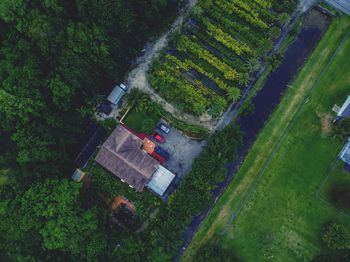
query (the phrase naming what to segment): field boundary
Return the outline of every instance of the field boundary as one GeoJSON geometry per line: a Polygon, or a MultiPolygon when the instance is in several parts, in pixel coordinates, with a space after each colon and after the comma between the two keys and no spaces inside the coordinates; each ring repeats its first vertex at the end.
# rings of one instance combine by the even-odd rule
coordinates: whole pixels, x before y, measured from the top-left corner
{"type": "Polygon", "coordinates": [[[303,108],[308,102],[311,94],[319,83],[323,76],[325,71],[329,68],[330,65],[334,60],[339,51],[349,37],[350,33],[346,33],[340,40],[335,50],[332,54],[328,61],[322,68],[317,78],[309,90],[305,94],[304,99],[300,103],[297,108],[287,126],[283,131],[283,133],[279,137],[272,151],[263,165],[260,169],[256,178],[249,186],[247,192],[246,190],[241,200],[237,209],[231,216],[229,220],[224,227],[224,229],[218,234],[221,236],[225,234],[235,219],[245,206],[248,201],[253,193],[254,193],[257,186],[261,180],[266,170],[276,153],[280,148],[289,132],[289,131],[297,119],[300,113],[303,108]]]}
{"type": "Polygon", "coordinates": [[[317,191],[316,192],[316,197],[322,202],[326,205],[334,209],[336,212],[350,220],[350,215],[348,214],[347,214],[338,208],[333,204],[329,201],[323,197],[322,197],[320,193],[324,186],[327,182],[333,173],[334,169],[338,166],[337,165],[340,161],[337,157],[333,163],[332,163],[329,171],[320,185],[317,191]]]}

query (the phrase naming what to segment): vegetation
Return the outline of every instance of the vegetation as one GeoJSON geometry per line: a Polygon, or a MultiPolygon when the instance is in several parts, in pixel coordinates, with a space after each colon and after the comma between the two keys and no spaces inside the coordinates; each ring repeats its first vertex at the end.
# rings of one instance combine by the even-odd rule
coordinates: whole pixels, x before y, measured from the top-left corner
{"type": "MultiPolygon", "coordinates": [[[[185,177],[176,191],[169,198],[167,204],[162,203],[149,193],[145,192],[141,194],[137,194],[124,183],[116,179],[100,167],[94,167],[90,170],[91,176],[91,187],[87,193],[88,195],[95,196],[101,193],[108,198],[112,198],[117,194],[122,194],[135,203],[140,217],[145,221],[149,217],[145,227],[139,233],[133,234],[124,231],[110,232],[109,237],[108,247],[112,249],[106,253],[104,259],[112,261],[170,261],[181,244],[183,231],[192,218],[205,208],[211,200],[211,191],[215,189],[220,181],[222,181],[226,174],[225,164],[233,161],[236,156],[236,150],[241,141],[241,133],[237,127],[231,125],[222,131],[213,135],[209,140],[201,155],[194,161],[192,170],[185,177]],[[114,249],[116,243],[118,243],[118,248],[114,249]],[[154,210],[159,207],[158,211],[154,210]]],[[[96,203],[96,197],[91,197],[90,205],[96,203]]],[[[202,258],[207,257],[208,253],[204,253],[202,258]]],[[[210,253],[218,251],[214,250],[210,253]]]]}
{"type": "Polygon", "coordinates": [[[281,103],[256,140],[237,175],[202,225],[183,257],[183,261],[192,261],[202,245],[215,240],[220,245],[233,251],[239,260],[248,261],[259,261],[271,258],[280,261],[295,261],[311,259],[320,254],[326,253],[325,247],[319,236],[320,229],[331,220],[350,228],[348,218],[320,199],[316,194],[343,145],[339,139],[322,135],[324,116],[331,113],[332,105],[343,102],[347,95],[348,89],[346,72],[350,70],[347,58],[350,53],[350,37],[341,42],[348,31],[350,21],[348,17],[339,17],[334,19],[328,30],[298,76],[292,84],[294,88],[288,89],[281,103]]]}
{"type": "MultiPolygon", "coordinates": [[[[185,111],[200,115],[206,112],[217,118],[227,107],[228,103],[237,101],[240,96],[240,90],[249,83],[250,76],[259,69],[262,56],[272,48],[272,42],[281,32],[280,28],[289,21],[289,13],[295,1],[245,1],[241,0],[227,1],[198,1],[186,26],[181,33],[176,32],[172,37],[169,49],[153,64],[149,78],[153,88],[166,99],[185,111]]],[[[278,64],[278,56],[271,63],[278,64]]]]}
{"type": "Polygon", "coordinates": [[[345,118],[338,122],[334,125],[332,127],[332,135],[341,139],[341,140],[345,140],[350,134],[350,118],[345,118]]]}
{"type": "Polygon", "coordinates": [[[338,250],[349,249],[350,247],[350,233],[348,229],[343,225],[335,223],[330,223],[323,228],[322,233],[322,239],[327,246],[327,247],[331,249],[338,250]]]}
{"type": "Polygon", "coordinates": [[[319,190],[319,196],[324,200],[337,209],[347,215],[350,215],[350,177],[348,173],[344,168],[344,163],[340,160],[334,167],[329,174],[322,185],[319,190]]]}
{"type": "Polygon", "coordinates": [[[197,125],[192,125],[180,120],[172,115],[162,108],[160,104],[151,100],[149,96],[140,91],[136,90],[129,94],[128,98],[128,102],[131,106],[131,110],[127,114],[125,121],[124,119],[125,124],[137,132],[143,132],[149,134],[155,127],[157,122],[162,118],[168,122],[172,126],[181,131],[190,137],[201,140],[207,138],[209,134],[207,129],[197,125]],[[150,124],[145,127],[145,122],[154,123],[150,125],[150,124]]]}
{"type": "Polygon", "coordinates": [[[202,246],[198,251],[193,261],[198,262],[205,262],[209,261],[214,262],[233,262],[238,260],[234,257],[231,250],[224,249],[219,245],[215,243],[206,243],[208,244],[202,246]]]}
{"type": "Polygon", "coordinates": [[[75,261],[84,260],[95,261],[108,255],[109,236],[106,212],[97,205],[82,209],[83,199],[79,196],[80,186],[65,179],[73,170],[74,149],[82,132],[82,119],[93,110],[89,103],[98,94],[106,94],[115,81],[120,81],[129,67],[131,61],[139,52],[148,38],[162,30],[175,15],[176,1],[156,0],[151,2],[142,0],[122,1],[92,0],[60,1],[56,0],[40,1],[5,0],[0,2],[0,157],[0,261],[51,261],[55,260],[75,261]]]}

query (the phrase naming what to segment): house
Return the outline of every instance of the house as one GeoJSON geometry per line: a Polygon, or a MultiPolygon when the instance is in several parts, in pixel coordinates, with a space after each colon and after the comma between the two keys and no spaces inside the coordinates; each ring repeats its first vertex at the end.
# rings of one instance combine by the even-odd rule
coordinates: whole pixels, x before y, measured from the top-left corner
{"type": "Polygon", "coordinates": [[[347,164],[350,165],[350,139],[349,137],[346,143],[339,154],[340,155],[338,155],[341,160],[347,164]]]}
{"type": "Polygon", "coordinates": [[[107,169],[122,180],[126,182],[137,191],[142,191],[145,185],[149,180],[153,174],[158,164],[158,161],[142,150],[143,140],[142,140],[122,125],[118,125],[102,146],[95,159],[97,163],[98,163],[107,169]]]}
{"type": "Polygon", "coordinates": [[[82,138],[80,142],[79,148],[79,152],[77,156],[74,161],[76,165],[80,167],[80,168],[84,168],[92,155],[96,150],[97,147],[101,142],[106,132],[104,128],[90,120],[88,120],[88,122],[82,134],[82,138]]]}
{"type": "Polygon", "coordinates": [[[348,97],[342,106],[340,107],[336,105],[333,107],[333,111],[337,113],[337,115],[335,121],[338,121],[342,119],[350,116],[350,96],[348,96],[348,97]]]}
{"type": "Polygon", "coordinates": [[[102,146],[95,159],[95,161],[104,167],[124,182],[128,183],[130,187],[134,188],[136,191],[141,192],[144,188],[146,186],[156,193],[161,196],[165,191],[175,177],[170,171],[159,165],[159,161],[149,154],[154,150],[155,144],[147,138],[142,139],[136,134],[124,125],[118,125],[102,146]]]}
{"type": "Polygon", "coordinates": [[[111,103],[115,105],[117,105],[125,94],[127,90],[127,85],[123,84],[121,84],[114,87],[114,88],[108,97],[107,100],[111,103]]]}

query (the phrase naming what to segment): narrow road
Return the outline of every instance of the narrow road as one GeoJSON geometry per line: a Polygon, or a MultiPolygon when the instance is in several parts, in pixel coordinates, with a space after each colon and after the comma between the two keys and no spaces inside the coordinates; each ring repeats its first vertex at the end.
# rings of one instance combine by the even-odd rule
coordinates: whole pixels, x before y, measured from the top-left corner
{"type": "Polygon", "coordinates": [[[337,9],[347,14],[348,15],[350,15],[350,0],[325,0],[325,2],[337,9]]]}

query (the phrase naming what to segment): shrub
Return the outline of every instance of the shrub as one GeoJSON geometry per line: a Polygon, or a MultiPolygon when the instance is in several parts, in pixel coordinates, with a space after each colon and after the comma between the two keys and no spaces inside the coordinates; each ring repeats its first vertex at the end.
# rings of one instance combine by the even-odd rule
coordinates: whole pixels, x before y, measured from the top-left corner
{"type": "Polygon", "coordinates": [[[330,223],[323,228],[321,235],[322,239],[327,246],[329,248],[335,250],[341,250],[350,248],[350,233],[347,228],[343,225],[335,223],[330,223]]]}

